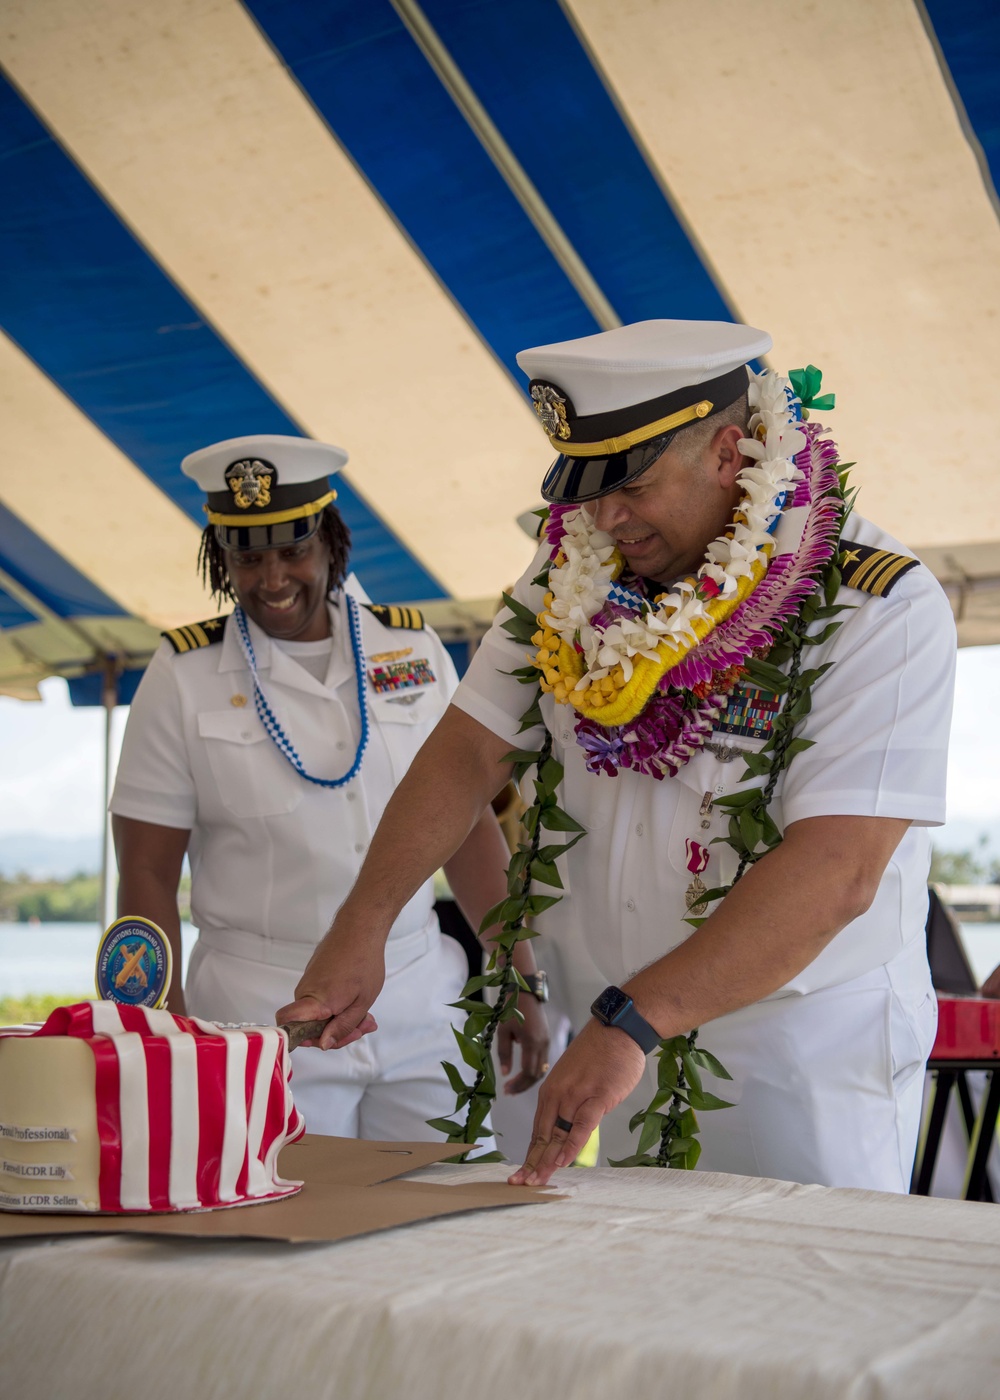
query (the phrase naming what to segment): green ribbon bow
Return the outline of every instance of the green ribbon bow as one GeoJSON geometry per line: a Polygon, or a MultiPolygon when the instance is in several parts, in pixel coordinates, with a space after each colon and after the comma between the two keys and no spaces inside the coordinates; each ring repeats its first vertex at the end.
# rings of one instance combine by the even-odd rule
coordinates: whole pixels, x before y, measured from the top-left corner
{"type": "Polygon", "coordinates": [[[835,406],[836,396],[832,393],[819,396],[822,380],[822,373],[816,366],[809,364],[803,369],[790,370],[788,376],[795,392],[801,402],[803,408],[821,411],[832,410],[835,406]]]}

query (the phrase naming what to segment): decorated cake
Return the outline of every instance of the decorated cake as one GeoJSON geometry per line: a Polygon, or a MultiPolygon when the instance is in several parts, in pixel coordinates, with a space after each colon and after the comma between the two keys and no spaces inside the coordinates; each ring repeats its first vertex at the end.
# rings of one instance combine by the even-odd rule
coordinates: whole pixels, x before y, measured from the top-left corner
{"type": "Polygon", "coordinates": [[[302,1183],[281,1179],[276,1168],[280,1148],[303,1135],[304,1123],[291,1098],[289,1046],[285,1032],[274,1026],[231,1028],[154,1009],[105,1000],[57,1008],[42,1026],[0,1029],[0,1208],[8,1210],[79,1212],[175,1212],[251,1204],[294,1194],[302,1183]]]}

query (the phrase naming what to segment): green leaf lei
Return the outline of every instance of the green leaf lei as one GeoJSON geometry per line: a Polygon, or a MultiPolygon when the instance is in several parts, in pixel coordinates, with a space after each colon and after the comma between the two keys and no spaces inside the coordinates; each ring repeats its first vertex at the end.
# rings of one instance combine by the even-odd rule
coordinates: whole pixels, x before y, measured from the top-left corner
{"type": "MultiPolygon", "coordinates": [[[[512,964],[516,943],[537,936],[525,921],[560,901],[561,895],[530,894],[532,883],[563,889],[555,861],[585,836],[585,829],[559,806],[555,797],[565,770],[552,756],[552,735],[547,731],[540,750],[516,750],[504,756],[518,784],[534,766],[535,798],[522,820],[527,838],[512,856],[507,872],[508,897],[486,913],[479,933],[501,925],[486,972],[469,980],[455,1006],[468,1014],[462,1031],[454,1031],[463,1062],[476,1073],[468,1086],[456,1066],[443,1061],[443,1067],[456,1096],[455,1118],[428,1119],[428,1124],[464,1150],[451,1160],[484,1162],[504,1160],[499,1150],[470,1158],[496,1096],[496,1079],[491,1050],[498,1025],[511,1019],[524,1020],[517,1008],[519,992],[528,988],[512,964]],[[544,830],[570,834],[566,843],[541,844],[544,830]],[[472,998],[487,986],[497,989],[494,1006],[472,998]],[[464,1107],[465,1122],[456,1121],[464,1107]]],[[[764,784],[717,800],[716,805],[729,815],[728,836],[717,838],[738,853],[739,865],[732,883],[697,895],[699,906],[725,898],[751,865],[779,845],[783,837],[767,811],[781,772],[814,741],[794,737],[796,728],[811,711],[811,687],[831,666],[801,669],[804,649],[825,643],[843,623],[834,619],[850,605],[836,605],[841,575],[836,551],[794,619],[783,622],[766,659],[745,662],[748,680],[784,698],[769,737],[759,752],[746,753],[741,782],[765,776],[764,784]],[[807,629],[821,620],[827,624],[814,636],[807,629]]],[[[731,1106],[702,1087],[701,1070],[725,1081],[732,1077],[711,1053],[697,1046],[698,1029],[662,1040],[657,1051],[657,1090],[650,1104],[630,1119],[630,1131],[640,1131],[636,1153],[611,1164],[620,1167],[695,1168],[701,1151],[696,1113],[731,1106]]],[[[531,610],[505,592],[503,600],[512,615],[500,625],[516,641],[529,646],[539,623],[531,610]]],[[[521,718],[519,733],[541,726],[539,670],[531,664],[508,673],[535,688],[531,703],[521,718]]],[[[816,408],[832,407],[832,394],[816,400],[819,372],[810,366],[789,375],[799,396],[816,408]]],[[[841,526],[851,507],[854,493],[846,490],[850,463],[839,467],[841,526]]],[[[548,564],[532,583],[546,586],[548,564]]],[[[685,920],[696,929],[708,915],[685,920]]]]}
{"type": "MultiPolygon", "coordinates": [[[[476,1073],[471,1086],[466,1084],[456,1066],[444,1061],[444,1070],[456,1094],[456,1115],[466,1109],[464,1123],[448,1117],[428,1120],[429,1126],[445,1134],[449,1143],[465,1144],[467,1149],[452,1160],[486,1162],[504,1159],[500,1152],[485,1153],[470,1159],[469,1152],[486,1132],[483,1127],[496,1095],[496,1076],[491,1050],[498,1025],[512,1019],[524,1020],[517,1007],[520,992],[528,987],[513,966],[513,951],[518,942],[538,936],[524,921],[557,903],[562,896],[529,893],[533,882],[557,889],[564,887],[554,861],[582,838],[586,830],[559,806],[555,797],[565,770],[551,754],[552,738],[548,731],[540,750],[514,750],[502,760],[513,764],[513,778],[518,785],[531,768],[535,767],[535,799],[521,820],[527,837],[512,856],[507,872],[508,897],[487,912],[480,927],[481,934],[500,924],[486,973],[469,979],[455,1007],[468,1013],[462,1032],[454,1031],[463,1061],[476,1073]],[[495,1005],[472,999],[475,993],[489,987],[497,989],[495,1005]],[[544,831],[569,833],[567,842],[542,844],[544,831]]],[[[505,592],[502,599],[513,615],[501,625],[517,641],[528,645],[538,625],[534,613],[505,592]]],[[[536,688],[531,704],[521,719],[519,733],[541,725],[539,673],[532,665],[512,673],[536,688]]]]}

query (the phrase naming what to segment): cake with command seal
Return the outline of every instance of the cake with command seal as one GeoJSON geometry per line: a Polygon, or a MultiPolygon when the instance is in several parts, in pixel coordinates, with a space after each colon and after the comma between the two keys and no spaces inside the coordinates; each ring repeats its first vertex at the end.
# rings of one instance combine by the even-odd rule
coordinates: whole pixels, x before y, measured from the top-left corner
{"type": "Polygon", "coordinates": [[[276,1165],[281,1147],[300,1138],[306,1127],[291,1098],[288,1035],[276,1026],[228,1027],[155,1009],[102,1000],[57,1008],[41,1026],[0,1029],[0,1209],[19,1211],[132,1213],[193,1211],[259,1203],[295,1194],[303,1183],[281,1179],[276,1165]]]}
{"type": "Polygon", "coordinates": [[[157,1009],[166,1006],[172,975],[172,955],[169,941],[163,931],[153,921],[139,917],[123,917],[114,921],[102,937],[97,955],[96,990],[100,998],[131,1006],[143,1006],[157,1009]]]}

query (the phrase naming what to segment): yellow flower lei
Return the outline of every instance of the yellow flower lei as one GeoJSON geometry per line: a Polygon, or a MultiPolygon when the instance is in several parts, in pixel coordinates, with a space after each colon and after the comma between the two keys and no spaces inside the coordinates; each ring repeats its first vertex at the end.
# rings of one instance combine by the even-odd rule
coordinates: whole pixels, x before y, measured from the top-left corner
{"type": "MultiPolygon", "coordinates": [[[[656,607],[639,609],[634,618],[636,643],[609,642],[608,649],[620,657],[616,665],[596,665],[593,639],[586,643],[586,655],[573,644],[580,634],[572,634],[556,611],[556,596],[578,579],[617,579],[625,564],[620,551],[609,549],[610,538],[586,525],[585,512],[569,526],[552,568],[557,571],[561,586],[546,592],[531,642],[537,649],[530,661],[541,673],[541,688],[588,719],[608,728],[630,723],[641,714],[662,679],[752,595],[765,576],[775,547],[770,524],[799,475],[793,456],[805,444],[792,408],[792,385],[782,377],[766,372],[752,376],[751,399],[755,412],[752,440],[741,440],[741,449],[752,461],[737,477],[744,491],[725,533],[710,545],[697,575],[664,592],[656,607]],[[592,544],[594,533],[602,537],[605,545],[592,544]],[[696,600],[698,607],[688,613],[688,600],[696,600]],[[644,625],[652,612],[656,624],[644,625]],[[723,580],[736,588],[719,588],[723,580]]],[[[612,629],[595,629],[606,636],[612,629]]]]}
{"type": "Polygon", "coordinates": [[[717,598],[706,604],[706,615],[693,620],[691,626],[696,638],[666,639],[657,644],[658,660],[641,655],[634,657],[631,677],[626,681],[621,664],[614,666],[607,676],[581,690],[576,689],[585,669],[582,655],[553,629],[547,611],[554,601],[551,591],[545,595],[543,608],[537,616],[540,630],[533,635],[532,642],[538,649],[531,661],[542,673],[540,684],[543,691],[552,694],[557,703],[569,703],[585,717],[605,726],[619,726],[636,718],[643,710],[663,676],[724,621],[751,595],[766,574],[768,559],[758,559],[752,566],[750,575],[741,578],[735,594],[728,599],[717,598]]]}

